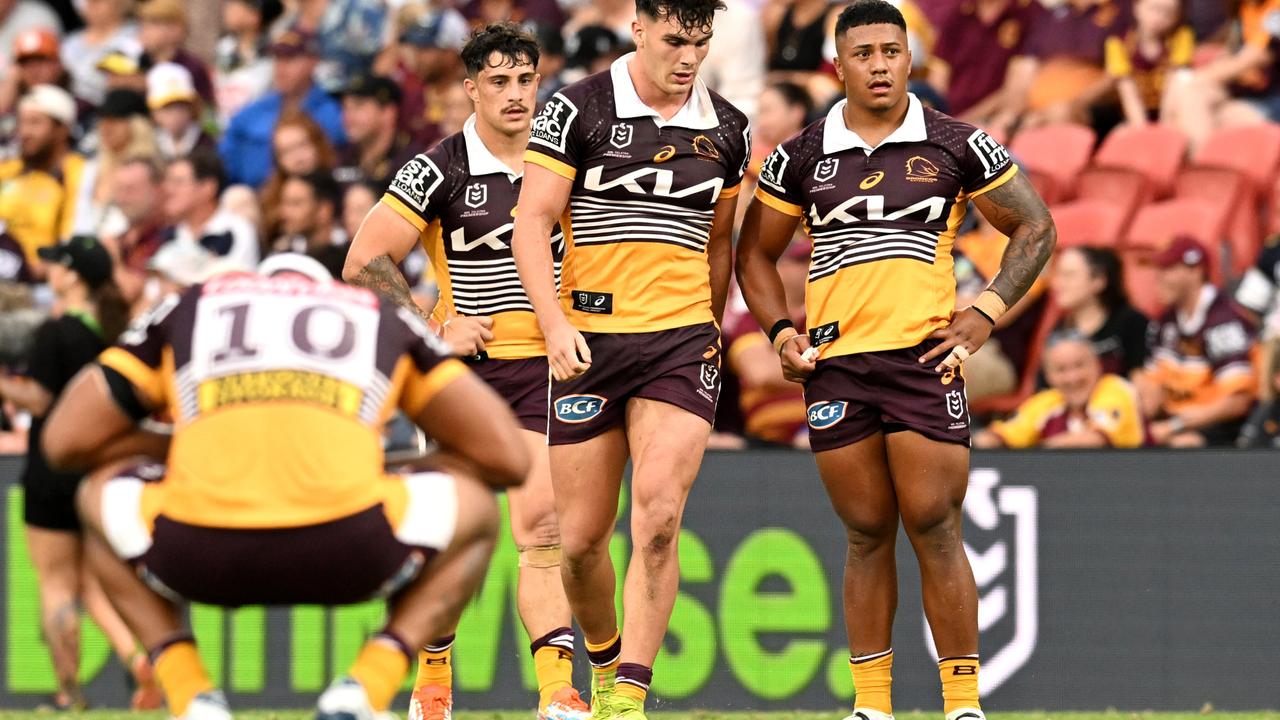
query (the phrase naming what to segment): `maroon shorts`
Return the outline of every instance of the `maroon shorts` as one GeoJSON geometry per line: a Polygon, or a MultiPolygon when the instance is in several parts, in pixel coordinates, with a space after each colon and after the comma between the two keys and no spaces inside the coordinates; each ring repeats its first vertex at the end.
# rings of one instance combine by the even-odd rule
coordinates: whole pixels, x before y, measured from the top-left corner
{"type": "Polygon", "coordinates": [[[505,399],[516,415],[523,428],[545,434],[547,430],[547,410],[549,377],[549,366],[545,356],[509,360],[489,359],[469,364],[472,370],[505,399]]]}
{"type": "Polygon", "coordinates": [[[282,605],[305,604],[345,605],[392,594],[416,577],[435,551],[406,545],[396,538],[380,505],[351,516],[318,525],[280,529],[229,529],[201,527],[178,522],[161,515],[155,519],[153,545],[133,563],[140,577],[151,587],[168,596],[208,604],[234,607],[249,604],[282,605]]]}
{"type": "Polygon", "coordinates": [[[813,452],[832,450],[857,442],[877,432],[914,431],[930,439],[968,445],[970,438],[969,417],[963,379],[959,373],[939,373],[934,370],[939,361],[922,364],[917,360],[941,341],[927,340],[916,347],[839,356],[821,360],[805,384],[810,443],[813,452]]]}
{"type": "Polygon", "coordinates": [[[548,444],[571,444],[585,441],[624,423],[627,402],[632,398],[645,398],[672,404],[712,423],[720,390],[720,334],[714,324],[707,323],[667,330],[644,333],[583,333],[592,354],[592,367],[583,375],[570,381],[552,383],[548,444]]]}

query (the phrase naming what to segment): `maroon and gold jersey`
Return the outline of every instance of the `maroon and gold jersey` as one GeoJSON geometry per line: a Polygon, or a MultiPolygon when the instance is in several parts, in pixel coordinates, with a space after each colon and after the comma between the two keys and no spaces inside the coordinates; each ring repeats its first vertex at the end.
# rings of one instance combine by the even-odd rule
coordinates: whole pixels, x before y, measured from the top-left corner
{"type": "MultiPolygon", "coordinates": [[[[440,292],[432,317],[438,324],[446,321],[450,314],[492,316],[494,340],[486,343],[486,354],[493,359],[518,359],[545,355],[545,345],[531,305],[521,285],[510,246],[522,176],[505,165],[488,150],[474,129],[476,120],[472,115],[462,131],[446,138],[429,151],[416,156],[401,168],[381,200],[420,231],[440,292]]],[[[556,227],[551,237],[557,280],[563,253],[563,234],[556,227]]]]}
{"type": "Polygon", "coordinates": [[[801,218],[813,242],[806,299],[809,336],[822,358],[916,346],[932,332],[946,326],[956,305],[952,247],[970,199],[1005,184],[1018,171],[1006,150],[983,131],[921,105],[911,94],[905,122],[873,150],[845,125],[842,100],[830,113],[778,147],[765,162],[755,196],[771,208],[801,218]]]}
{"type": "Polygon", "coordinates": [[[128,378],[147,409],[167,408],[175,424],[166,480],[164,515],[187,524],[226,528],[286,528],[328,522],[373,507],[385,498],[381,428],[397,408],[416,418],[441,389],[468,371],[413,313],[386,302],[370,291],[335,283],[317,283],[295,276],[271,278],[233,273],[167,299],[100,356],[99,362],[128,378]]]}
{"type": "Polygon", "coordinates": [[[1175,309],[1168,309],[1154,326],[1153,347],[1146,368],[1149,378],[1165,389],[1164,411],[1174,415],[1190,407],[1201,406],[1238,392],[1255,393],[1257,384],[1253,357],[1257,346],[1254,325],[1235,306],[1230,297],[1207,284],[1203,289],[1194,313],[1189,317],[1180,317],[1175,309]]]}
{"type": "Polygon", "coordinates": [[[991,429],[1008,448],[1034,448],[1055,435],[1092,430],[1101,434],[1111,448],[1134,448],[1143,445],[1145,432],[1137,394],[1132,385],[1117,375],[1106,374],[1101,377],[1095,386],[1084,409],[1078,414],[1072,413],[1064,395],[1056,389],[1049,389],[1036,394],[1021,404],[1010,419],[993,423],[991,429]]]}
{"type": "Polygon", "coordinates": [[[568,211],[560,223],[565,230],[566,250],[560,288],[561,303],[572,324],[582,331],[614,333],[649,332],[713,321],[707,248],[717,201],[737,195],[749,154],[750,143],[746,116],[698,80],[684,108],[666,122],[640,99],[628,71],[631,54],[616,61],[609,71],[598,73],[559,91],[548,101],[534,123],[526,159],[573,181],[568,211]]]}

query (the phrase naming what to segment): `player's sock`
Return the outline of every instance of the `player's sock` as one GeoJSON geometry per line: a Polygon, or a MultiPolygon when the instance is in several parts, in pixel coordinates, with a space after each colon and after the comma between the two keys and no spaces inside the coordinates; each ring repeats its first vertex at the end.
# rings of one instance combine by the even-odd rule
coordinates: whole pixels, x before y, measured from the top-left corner
{"type": "Polygon", "coordinates": [[[351,669],[349,675],[362,685],[368,697],[370,705],[375,712],[383,712],[388,709],[409,670],[413,657],[413,650],[396,635],[384,630],[371,638],[363,647],[351,669]]]}
{"type": "Polygon", "coordinates": [[[150,657],[156,678],[164,693],[171,715],[179,717],[186,713],[188,706],[197,695],[214,687],[203,666],[196,649],[194,636],[189,633],[183,633],[167,640],[150,650],[150,657]]]}
{"type": "Polygon", "coordinates": [[[974,655],[942,658],[938,661],[944,704],[944,713],[949,714],[955,710],[963,708],[980,709],[978,684],[979,664],[978,655],[974,655]]]}
{"type": "Polygon", "coordinates": [[[647,696],[648,689],[652,679],[652,668],[636,663],[621,663],[617,669],[615,692],[618,696],[632,699],[642,704],[647,696]]]}
{"type": "Polygon", "coordinates": [[[620,633],[616,629],[611,638],[606,642],[599,644],[592,643],[589,639],[585,643],[592,668],[594,681],[593,686],[597,689],[612,690],[620,660],[621,648],[621,640],[620,633]]]}
{"type": "Polygon", "coordinates": [[[572,669],[574,633],[570,627],[560,627],[533,641],[529,647],[534,660],[535,672],[539,689],[539,707],[544,708],[549,704],[553,695],[559,690],[572,685],[572,669]]]}
{"type": "Polygon", "coordinates": [[[456,635],[451,635],[429,642],[418,654],[418,666],[415,684],[415,689],[431,685],[436,685],[451,689],[452,685],[452,646],[456,635]]]}
{"type": "Polygon", "coordinates": [[[850,658],[850,667],[855,690],[854,707],[870,709],[886,714],[892,714],[891,693],[893,652],[891,648],[884,651],[862,656],[850,658]]]}

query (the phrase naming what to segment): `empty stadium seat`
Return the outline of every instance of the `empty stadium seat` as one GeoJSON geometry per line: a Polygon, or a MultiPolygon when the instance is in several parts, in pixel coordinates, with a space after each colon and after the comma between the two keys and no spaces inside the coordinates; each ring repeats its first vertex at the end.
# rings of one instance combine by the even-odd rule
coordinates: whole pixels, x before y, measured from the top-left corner
{"type": "Polygon", "coordinates": [[[1189,167],[1182,172],[1175,185],[1175,197],[1204,200],[1226,206],[1229,216],[1226,234],[1229,251],[1229,257],[1224,267],[1226,277],[1239,277],[1254,263],[1262,246],[1262,233],[1257,194],[1252,184],[1244,174],[1231,169],[1208,167],[1189,167]]]}
{"type": "Polygon", "coordinates": [[[1184,234],[1194,237],[1213,253],[1221,248],[1231,207],[1228,203],[1200,198],[1175,198],[1146,205],[1138,211],[1127,232],[1124,244],[1127,249],[1158,249],[1164,247],[1175,235],[1184,234]]]}
{"type": "Polygon", "coordinates": [[[1151,201],[1155,194],[1151,182],[1137,170],[1114,167],[1089,167],[1081,173],[1077,187],[1077,200],[1096,200],[1113,206],[1121,211],[1121,225],[1126,228],[1139,207],[1151,201]]]}
{"type": "Polygon", "coordinates": [[[1020,163],[1034,174],[1042,174],[1051,180],[1054,189],[1049,193],[1056,201],[1074,197],[1078,176],[1088,164],[1096,141],[1096,134],[1089,127],[1073,124],[1058,124],[1018,132],[1009,148],[1020,163]]]}
{"type": "Polygon", "coordinates": [[[1126,210],[1121,207],[1102,200],[1094,199],[1081,199],[1051,207],[1051,212],[1057,231],[1057,243],[1059,248],[1089,245],[1113,247],[1118,244],[1124,233],[1127,216],[1126,210]]]}
{"type": "Polygon", "coordinates": [[[1259,189],[1273,186],[1280,168],[1280,125],[1272,124],[1257,125],[1222,129],[1211,134],[1194,154],[1192,165],[1203,167],[1227,168],[1241,172],[1259,189]]]}
{"type": "Polygon", "coordinates": [[[1106,136],[1093,159],[1093,166],[1099,168],[1119,168],[1138,172],[1149,184],[1154,196],[1158,198],[1166,197],[1172,192],[1175,180],[1187,154],[1188,138],[1175,128],[1158,123],[1138,127],[1120,126],[1106,136]]]}

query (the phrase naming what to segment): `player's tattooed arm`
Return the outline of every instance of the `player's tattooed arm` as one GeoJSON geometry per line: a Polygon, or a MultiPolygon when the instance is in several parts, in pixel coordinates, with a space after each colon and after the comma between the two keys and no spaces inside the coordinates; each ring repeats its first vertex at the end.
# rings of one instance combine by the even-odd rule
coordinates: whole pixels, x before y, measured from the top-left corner
{"type": "Polygon", "coordinates": [[[1056,241],[1056,231],[1048,209],[1024,173],[1019,172],[1001,186],[975,198],[974,202],[987,220],[999,231],[1010,238],[998,272],[989,287],[1010,307],[1018,302],[1030,288],[1053,253],[1056,241]]]}
{"type": "Polygon", "coordinates": [[[356,276],[350,280],[351,284],[364,287],[386,297],[402,307],[410,310],[427,320],[428,317],[415,302],[407,282],[393,259],[387,253],[374,258],[361,268],[356,276]]]}

